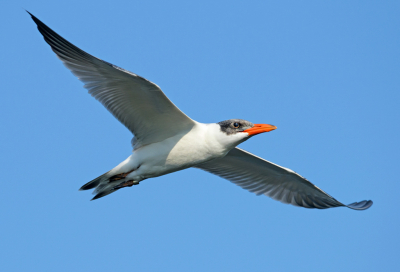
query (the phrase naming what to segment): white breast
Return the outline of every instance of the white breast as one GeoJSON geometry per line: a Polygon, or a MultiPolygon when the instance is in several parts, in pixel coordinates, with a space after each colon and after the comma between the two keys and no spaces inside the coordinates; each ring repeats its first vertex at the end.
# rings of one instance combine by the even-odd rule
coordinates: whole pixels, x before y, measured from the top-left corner
{"type": "Polygon", "coordinates": [[[239,132],[240,135],[227,135],[222,132],[218,124],[205,124],[197,123],[189,132],[180,134],[160,142],[144,146],[134,151],[129,160],[130,168],[140,167],[131,175],[137,179],[141,179],[163,175],[169,173],[191,167],[198,164],[217,158],[225,156],[230,149],[237,145],[241,139],[248,136],[239,132]]]}

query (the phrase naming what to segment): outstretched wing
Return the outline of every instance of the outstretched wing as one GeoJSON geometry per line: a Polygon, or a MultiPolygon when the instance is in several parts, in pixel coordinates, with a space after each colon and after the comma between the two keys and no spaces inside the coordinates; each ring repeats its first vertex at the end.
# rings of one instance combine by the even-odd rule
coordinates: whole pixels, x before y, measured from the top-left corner
{"type": "Polygon", "coordinates": [[[139,146],[157,142],[170,137],[182,131],[189,131],[194,125],[194,121],[187,116],[174,105],[161,90],[157,85],[135,74],[97,58],[85,52],[64,39],[34,16],[28,12],[37,25],[38,29],[52,49],[63,62],[67,68],[83,82],[91,95],[99,101],[123,124],[135,135],[135,144],[139,146]]]}
{"type": "Polygon", "coordinates": [[[316,208],[321,209],[344,206],[357,210],[364,210],[369,208],[373,203],[371,200],[352,203],[353,204],[346,205],[338,201],[304,178],[291,170],[277,165],[267,161],[239,148],[234,148],[224,157],[196,166],[198,168],[227,179],[243,188],[259,195],[263,194],[281,202],[307,208],[316,208]]]}

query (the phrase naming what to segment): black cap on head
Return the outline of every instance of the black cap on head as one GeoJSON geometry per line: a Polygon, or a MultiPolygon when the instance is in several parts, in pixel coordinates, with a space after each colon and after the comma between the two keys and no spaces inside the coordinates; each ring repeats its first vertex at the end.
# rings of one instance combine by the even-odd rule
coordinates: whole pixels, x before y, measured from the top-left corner
{"type": "Polygon", "coordinates": [[[254,124],[248,121],[241,119],[231,119],[223,121],[222,121],[218,123],[222,129],[220,130],[228,135],[231,135],[237,133],[237,132],[241,132],[254,126],[254,124]]]}

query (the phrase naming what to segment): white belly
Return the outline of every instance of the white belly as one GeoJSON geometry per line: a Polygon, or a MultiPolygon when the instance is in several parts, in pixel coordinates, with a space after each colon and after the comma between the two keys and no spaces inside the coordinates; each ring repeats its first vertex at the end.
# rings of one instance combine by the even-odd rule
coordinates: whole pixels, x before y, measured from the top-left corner
{"type": "Polygon", "coordinates": [[[128,175],[126,179],[131,179],[138,181],[151,177],[155,177],[188,168],[207,161],[224,156],[231,149],[222,145],[211,137],[209,127],[212,125],[198,124],[188,133],[184,135],[179,135],[172,137],[160,142],[144,146],[134,151],[132,155],[121,166],[126,173],[133,169],[137,169],[128,175]]]}

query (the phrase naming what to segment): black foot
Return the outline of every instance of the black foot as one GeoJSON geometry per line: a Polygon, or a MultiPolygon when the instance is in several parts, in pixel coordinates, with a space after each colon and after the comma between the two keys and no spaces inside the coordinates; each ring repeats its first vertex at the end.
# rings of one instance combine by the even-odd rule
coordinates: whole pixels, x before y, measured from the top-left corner
{"type": "Polygon", "coordinates": [[[126,178],[126,176],[130,174],[130,173],[134,171],[133,169],[132,171],[125,173],[118,174],[113,176],[109,178],[109,182],[112,182],[126,178]]]}
{"type": "Polygon", "coordinates": [[[140,183],[134,183],[134,181],[133,180],[129,180],[129,181],[124,182],[118,185],[113,188],[115,190],[127,187],[130,187],[134,185],[138,185],[140,183]]]}

